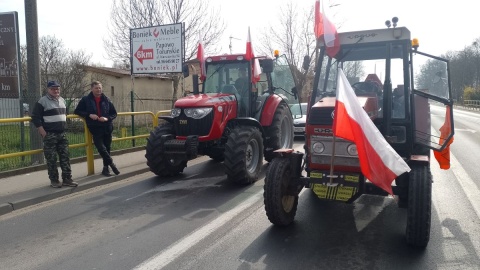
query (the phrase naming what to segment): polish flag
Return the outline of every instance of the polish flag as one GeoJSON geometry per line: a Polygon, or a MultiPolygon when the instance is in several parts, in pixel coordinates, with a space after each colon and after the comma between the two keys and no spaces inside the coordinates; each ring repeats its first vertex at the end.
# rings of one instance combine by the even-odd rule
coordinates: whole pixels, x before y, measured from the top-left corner
{"type": "MultiPolygon", "coordinates": [[[[453,141],[453,135],[452,138],[448,141],[447,145],[442,151],[438,152],[439,151],[434,151],[434,155],[439,164],[441,169],[448,170],[450,167],[450,145],[453,141]]],[[[446,138],[452,133],[451,126],[451,111],[450,106],[448,106],[446,112],[445,121],[441,128],[440,127],[441,136],[440,134],[439,144],[442,145],[445,141],[446,138]]]]}
{"type": "Polygon", "coordinates": [[[325,9],[323,9],[323,14],[320,8],[320,1],[316,0],[315,7],[315,22],[314,29],[315,35],[317,39],[323,37],[326,47],[326,51],[327,55],[333,58],[339,51],[340,47],[339,39],[337,30],[335,26],[328,18],[325,14],[325,9]]]}
{"type": "Polygon", "coordinates": [[[206,79],[206,69],[205,62],[204,49],[203,40],[201,36],[199,36],[199,40],[197,52],[197,59],[199,60],[200,64],[201,75],[200,76],[200,80],[203,81],[206,79]]]}
{"type": "Polygon", "coordinates": [[[252,45],[250,31],[250,27],[248,27],[248,32],[246,48],[245,59],[249,61],[253,59],[252,73],[252,83],[257,83],[260,79],[261,69],[260,67],[259,60],[254,57],[253,47],[252,45]]]}
{"type": "Polygon", "coordinates": [[[249,61],[254,58],[254,54],[252,44],[251,42],[250,27],[248,27],[248,32],[246,48],[245,58],[249,61]]]}
{"type": "Polygon", "coordinates": [[[377,186],[393,195],[391,184],[395,178],[405,172],[409,172],[410,168],[406,163],[387,142],[361,106],[343,71],[339,68],[338,77],[336,99],[333,128],[334,135],[356,143],[360,164],[361,170],[365,177],[377,186]]]}

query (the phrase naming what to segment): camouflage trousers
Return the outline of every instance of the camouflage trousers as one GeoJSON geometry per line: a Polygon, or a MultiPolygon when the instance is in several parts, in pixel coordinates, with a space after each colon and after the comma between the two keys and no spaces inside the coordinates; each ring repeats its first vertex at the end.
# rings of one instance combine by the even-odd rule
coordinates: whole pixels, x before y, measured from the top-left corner
{"type": "Polygon", "coordinates": [[[48,175],[51,182],[59,182],[59,176],[57,166],[57,153],[58,155],[62,172],[62,179],[67,180],[71,179],[71,168],[69,158],[69,149],[68,147],[69,143],[65,132],[61,133],[51,133],[49,131],[43,139],[43,145],[44,155],[47,163],[48,175]]]}

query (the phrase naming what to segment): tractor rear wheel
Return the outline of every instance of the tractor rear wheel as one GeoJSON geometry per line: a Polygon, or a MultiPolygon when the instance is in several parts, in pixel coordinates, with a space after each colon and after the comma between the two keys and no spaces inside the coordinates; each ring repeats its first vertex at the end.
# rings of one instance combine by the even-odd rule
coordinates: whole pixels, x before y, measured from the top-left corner
{"type": "Polygon", "coordinates": [[[159,176],[165,177],[170,176],[176,176],[183,171],[187,164],[187,160],[182,159],[177,157],[170,157],[164,154],[161,150],[161,136],[169,134],[175,134],[173,124],[168,122],[159,126],[153,131],[150,134],[149,138],[147,138],[146,152],[145,156],[147,160],[147,164],[152,172],[159,176]]]}
{"type": "Polygon", "coordinates": [[[281,226],[286,226],[292,223],[296,214],[299,197],[294,187],[290,185],[291,166],[289,158],[282,157],[278,157],[273,159],[269,166],[265,179],[264,192],[264,203],[267,216],[271,223],[281,226]]]}
{"type": "Polygon", "coordinates": [[[255,182],[258,178],[263,162],[263,141],[261,133],[258,128],[251,126],[238,126],[232,130],[228,137],[225,147],[224,160],[225,171],[229,180],[239,184],[249,184],[255,182]]]}
{"type": "Polygon", "coordinates": [[[293,128],[293,119],[286,103],[280,103],[277,108],[275,112],[273,120],[271,126],[265,128],[266,135],[265,150],[265,161],[270,162],[276,156],[274,152],[275,150],[285,148],[292,148],[294,135],[293,128]]]}
{"type": "Polygon", "coordinates": [[[411,166],[408,193],[407,225],[406,228],[406,242],[411,246],[423,248],[427,246],[430,237],[432,193],[432,177],[429,165],[416,164],[411,166]]]}

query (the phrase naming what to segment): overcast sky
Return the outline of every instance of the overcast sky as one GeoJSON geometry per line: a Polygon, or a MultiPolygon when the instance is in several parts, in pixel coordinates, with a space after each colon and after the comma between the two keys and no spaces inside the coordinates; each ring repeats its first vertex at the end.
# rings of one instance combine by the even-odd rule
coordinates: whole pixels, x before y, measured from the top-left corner
{"type": "MultiPolygon", "coordinates": [[[[471,0],[442,1],[424,0],[326,0],[325,5],[329,2],[339,5],[330,9],[329,17],[336,24],[341,25],[339,32],[383,28],[385,20],[390,19],[394,16],[399,17],[399,26],[405,26],[410,29],[412,36],[419,39],[421,50],[435,55],[439,55],[448,51],[462,50],[466,46],[470,45],[475,39],[480,38],[480,28],[477,21],[479,11],[476,2],[471,0]]],[[[39,31],[39,35],[53,35],[62,40],[67,48],[78,50],[83,49],[92,55],[93,63],[101,63],[107,66],[112,64],[107,58],[103,45],[103,37],[107,35],[107,26],[110,16],[111,0],[86,0],[78,1],[56,0],[37,0],[39,31]]],[[[241,40],[232,40],[232,48],[244,50],[247,33],[247,28],[250,24],[253,44],[260,42],[256,37],[270,24],[275,26],[275,19],[280,9],[288,0],[244,0],[240,1],[222,0],[211,0],[211,5],[217,5],[221,10],[219,17],[225,20],[227,28],[221,41],[221,53],[229,53],[229,35],[241,40]]],[[[21,35],[21,43],[25,44],[25,31],[24,0],[1,0],[0,12],[18,11],[21,35]]],[[[293,0],[299,7],[308,8],[313,8],[315,0],[293,0]]]]}

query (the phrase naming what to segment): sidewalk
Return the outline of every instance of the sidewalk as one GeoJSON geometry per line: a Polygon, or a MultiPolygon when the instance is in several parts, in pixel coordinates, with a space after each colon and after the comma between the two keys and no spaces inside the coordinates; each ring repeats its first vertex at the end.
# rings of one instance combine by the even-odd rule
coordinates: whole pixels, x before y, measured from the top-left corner
{"type": "MultiPolygon", "coordinates": [[[[87,177],[87,166],[86,162],[82,162],[71,164],[72,170],[72,177],[75,182],[79,183],[79,186],[75,188],[68,187],[56,188],[51,188],[46,169],[27,173],[23,173],[13,176],[0,179],[0,215],[4,214],[29,206],[70,194],[76,192],[82,191],[97,186],[114,182],[139,174],[149,171],[145,157],[145,150],[138,151],[112,156],[114,161],[121,173],[117,175],[106,177],[100,174],[103,167],[102,158],[96,158],[94,162],[95,173],[87,177]]],[[[58,168],[60,175],[62,170],[58,168]]]]}

